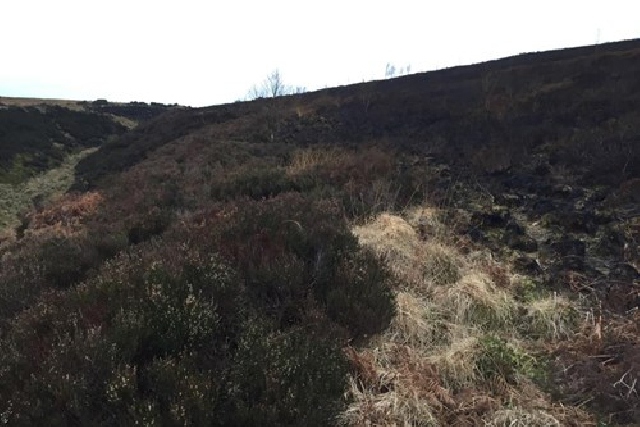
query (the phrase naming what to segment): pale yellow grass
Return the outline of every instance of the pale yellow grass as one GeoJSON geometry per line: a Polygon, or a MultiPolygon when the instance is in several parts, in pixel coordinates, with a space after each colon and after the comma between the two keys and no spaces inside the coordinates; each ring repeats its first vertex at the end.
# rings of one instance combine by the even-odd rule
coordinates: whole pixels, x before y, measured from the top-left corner
{"type": "Polygon", "coordinates": [[[413,293],[400,291],[396,294],[397,313],[390,326],[384,338],[395,343],[409,345],[417,349],[427,349],[441,342],[447,340],[452,328],[440,309],[428,299],[418,296],[413,293]]]}
{"type": "Polygon", "coordinates": [[[371,223],[354,227],[353,232],[362,244],[369,246],[387,261],[391,269],[408,283],[418,286],[424,281],[422,272],[424,247],[421,243],[417,233],[408,223],[398,216],[383,213],[376,218],[371,223]]]}
{"type": "MultiPolygon", "coordinates": [[[[571,331],[571,302],[559,296],[541,297],[525,303],[517,302],[513,294],[515,276],[510,274],[507,267],[496,263],[489,253],[478,251],[463,255],[454,248],[436,209],[424,207],[405,212],[403,217],[388,213],[381,214],[365,224],[352,227],[361,243],[371,248],[385,260],[400,280],[396,290],[397,313],[386,332],[372,339],[368,347],[350,350],[362,372],[351,378],[350,395],[353,401],[339,419],[345,425],[408,426],[427,426],[448,425],[452,411],[479,410],[474,419],[482,425],[556,425],[556,412],[545,413],[537,402],[535,407],[517,409],[501,407],[501,398],[488,388],[477,362],[485,350],[483,339],[489,334],[498,334],[512,348],[521,349],[524,344],[540,339],[557,339],[571,331]],[[498,280],[495,271],[505,271],[498,280]]],[[[509,388],[509,399],[526,402],[529,395],[544,396],[537,388],[533,392],[517,389],[525,383],[509,388]]],[[[546,400],[545,407],[556,408],[546,400]]]]}
{"type": "Polygon", "coordinates": [[[431,408],[426,400],[415,395],[403,395],[393,390],[384,394],[376,393],[367,390],[363,391],[351,380],[351,393],[354,397],[355,403],[349,406],[341,415],[338,421],[339,425],[362,426],[405,426],[409,427],[428,426],[437,427],[441,425],[435,417],[431,408]]]}
{"type": "Polygon", "coordinates": [[[558,419],[546,412],[541,410],[527,410],[519,408],[513,409],[502,409],[497,411],[486,421],[485,426],[490,427],[547,427],[560,426],[562,425],[558,419]]]}
{"type": "Polygon", "coordinates": [[[470,328],[488,328],[503,327],[508,324],[511,318],[514,305],[513,297],[504,290],[498,288],[485,273],[474,272],[467,272],[461,279],[447,287],[439,287],[434,290],[433,298],[441,307],[447,307],[447,315],[450,321],[456,324],[466,325],[470,328]]]}
{"type": "Polygon", "coordinates": [[[445,386],[451,389],[461,389],[472,386],[478,378],[475,368],[475,361],[481,350],[481,346],[479,342],[479,334],[475,331],[467,330],[468,337],[459,337],[447,346],[439,349],[426,356],[430,362],[437,366],[445,386]]]}

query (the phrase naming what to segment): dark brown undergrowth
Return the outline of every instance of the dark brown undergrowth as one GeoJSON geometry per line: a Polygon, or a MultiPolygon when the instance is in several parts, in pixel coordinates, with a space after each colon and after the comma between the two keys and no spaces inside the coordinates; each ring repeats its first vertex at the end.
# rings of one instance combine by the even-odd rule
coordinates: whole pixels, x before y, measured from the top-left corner
{"type": "Polygon", "coordinates": [[[394,313],[390,273],[372,253],[360,248],[344,222],[341,211],[328,202],[318,202],[291,192],[263,202],[249,201],[227,204],[170,228],[163,236],[132,246],[88,276],[80,276],[82,252],[71,240],[51,240],[41,248],[66,250],[34,255],[48,264],[34,269],[44,285],[28,299],[27,308],[6,322],[0,344],[0,395],[2,420],[13,425],[111,425],[156,423],[163,425],[325,425],[343,408],[348,366],[341,349],[348,342],[385,329],[394,313]]]}
{"type": "Polygon", "coordinates": [[[557,347],[554,365],[557,391],[562,399],[574,405],[587,405],[600,415],[604,425],[635,425],[640,416],[640,396],[638,390],[638,373],[640,369],[640,349],[637,340],[640,317],[637,312],[631,316],[621,316],[609,314],[597,319],[599,331],[595,334],[590,329],[557,347]]]}

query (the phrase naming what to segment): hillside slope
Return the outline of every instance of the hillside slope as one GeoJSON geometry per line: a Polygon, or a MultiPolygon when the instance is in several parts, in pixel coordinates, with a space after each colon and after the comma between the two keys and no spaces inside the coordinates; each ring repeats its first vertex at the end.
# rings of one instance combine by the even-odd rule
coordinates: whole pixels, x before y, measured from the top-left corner
{"type": "Polygon", "coordinates": [[[123,104],[104,101],[87,102],[56,100],[0,97],[0,193],[0,233],[7,234],[3,230],[6,225],[16,223],[18,215],[34,208],[33,199],[39,204],[64,193],[69,189],[70,183],[66,182],[67,170],[71,171],[71,180],[76,179],[73,170],[81,153],[89,154],[107,141],[112,140],[138,124],[172,109],[177,109],[181,107],[158,104],[134,103],[123,104]]]}
{"type": "MultiPolygon", "coordinates": [[[[307,94],[184,111],[158,122],[155,129],[149,129],[148,152],[184,134],[191,133],[204,138],[304,144],[327,143],[354,143],[384,140],[401,147],[444,160],[451,166],[473,168],[473,174],[504,173],[529,178],[536,166],[555,165],[568,168],[567,173],[584,175],[583,180],[615,185],[638,174],[637,152],[632,143],[637,137],[637,108],[640,89],[637,78],[640,41],[630,41],[536,54],[527,54],[486,63],[325,90],[307,94]],[[179,134],[169,136],[168,129],[179,134]]],[[[118,143],[104,147],[100,154],[114,171],[127,169],[132,163],[109,162],[110,153],[122,151],[118,143]]],[[[91,183],[96,182],[100,174],[93,175],[81,167],[80,172],[91,183]]]]}
{"type": "Polygon", "coordinates": [[[9,423],[48,424],[277,425],[375,424],[450,425],[637,425],[640,421],[638,337],[640,210],[640,40],[510,57],[486,63],[291,96],[196,109],[174,109],[106,142],[78,162],[73,191],[22,216],[15,242],[0,247],[0,403],[0,416],[9,423]]]}
{"type": "Polygon", "coordinates": [[[125,128],[121,125],[114,123],[110,117],[74,111],[63,107],[5,107],[0,109],[0,183],[17,184],[39,173],[60,165],[66,155],[78,150],[99,146],[110,137],[124,132],[125,128]]]}

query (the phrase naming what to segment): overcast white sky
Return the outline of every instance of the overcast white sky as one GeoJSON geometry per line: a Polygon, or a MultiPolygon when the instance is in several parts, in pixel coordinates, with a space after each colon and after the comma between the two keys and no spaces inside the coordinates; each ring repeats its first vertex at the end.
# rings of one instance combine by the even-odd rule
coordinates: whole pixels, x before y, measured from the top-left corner
{"type": "Polygon", "coordinates": [[[538,0],[534,1],[500,0],[389,0],[385,1],[333,0],[314,1],[254,0],[201,1],[197,0],[154,1],[138,0],[0,0],[0,96],[46,97],[87,100],[105,98],[111,101],[152,101],[197,106],[232,102],[245,96],[250,86],[261,81],[273,68],[279,68],[286,83],[311,89],[383,78],[387,61],[399,66],[411,65],[412,73],[492,59],[520,53],[635,38],[640,38],[640,0],[538,0]]]}

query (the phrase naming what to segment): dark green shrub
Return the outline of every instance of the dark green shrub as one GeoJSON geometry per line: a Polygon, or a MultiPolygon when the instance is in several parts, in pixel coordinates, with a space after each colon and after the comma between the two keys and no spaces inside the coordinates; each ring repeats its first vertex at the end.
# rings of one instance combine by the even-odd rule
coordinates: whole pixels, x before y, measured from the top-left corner
{"type": "Polygon", "coordinates": [[[71,277],[86,256],[98,268],[95,275],[83,275],[84,283],[60,293],[42,293],[34,304],[1,332],[0,401],[13,400],[11,413],[5,416],[10,424],[20,419],[31,425],[116,425],[153,422],[160,425],[328,425],[343,406],[348,365],[340,349],[347,340],[383,330],[394,312],[389,273],[370,252],[362,250],[333,203],[314,201],[299,194],[282,194],[265,201],[236,203],[226,217],[216,216],[210,227],[196,228],[191,236],[178,226],[163,235],[122,252],[128,236],[110,233],[92,246],[82,241],[57,242],[65,252],[46,250],[82,261],[34,270],[34,278],[45,283],[37,274],[54,274],[48,279],[71,277]],[[101,266],[94,261],[119,252],[117,256],[101,266]]]}
{"type": "Polygon", "coordinates": [[[211,197],[215,200],[232,200],[245,197],[256,200],[277,196],[279,194],[290,192],[304,192],[312,190],[316,186],[316,182],[308,177],[296,177],[288,176],[283,169],[278,168],[275,166],[264,167],[264,166],[243,171],[231,181],[218,184],[211,189],[211,197]]]}
{"type": "Polygon", "coordinates": [[[294,329],[287,332],[270,332],[262,319],[257,318],[247,321],[237,351],[234,366],[230,374],[229,400],[220,414],[220,425],[240,425],[291,426],[303,425],[314,426],[329,425],[344,403],[342,396],[346,385],[347,363],[339,347],[328,337],[316,336],[312,330],[294,329]]]}
{"type": "Polygon", "coordinates": [[[128,246],[127,238],[124,234],[91,231],[86,237],[56,237],[41,241],[30,241],[20,250],[5,259],[0,269],[0,319],[8,319],[16,313],[30,306],[43,291],[62,290],[72,287],[85,280],[105,261],[113,257],[128,246]]]}
{"type": "Polygon", "coordinates": [[[353,336],[358,338],[382,331],[389,324],[395,314],[395,301],[391,286],[392,274],[377,258],[374,254],[367,250],[363,250],[351,254],[340,263],[331,287],[326,296],[327,313],[329,318],[347,327],[353,336]]]}
{"type": "Polygon", "coordinates": [[[139,298],[130,300],[128,305],[122,308],[113,321],[112,331],[117,347],[126,360],[134,361],[138,366],[158,357],[174,356],[184,351],[198,351],[208,346],[211,340],[222,336],[220,327],[221,317],[216,307],[220,301],[239,302],[234,296],[239,291],[234,286],[231,273],[213,258],[208,266],[190,268],[188,273],[175,277],[170,274],[160,265],[153,265],[149,271],[144,274],[142,289],[138,289],[139,298]]]}
{"type": "Polygon", "coordinates": [[[174,357],[159,358],[152,361],[142,375],[132,375],[130,367],[123,366],[123,374],[130,377],[132,381],[127,383],[127,387],[119,388],[117,378],[113,383],[118,393],[114,398],[125,401],[130,393],[136,393],[136,388],[141,386],[147,390],[146,396],[142,402],[135,405],[129,405],[128,410],[133,406],[137,420],[141,422],[146,417],[154,416],[159,425],[219,425],[217,408],[221,405],[221,392],[224,388],[225,375],[221,372],[208,369],[198,369],[199,361],[188,353],[184,353],[174,357]],[[147,410],[151,407],[152,411],[147,410]]]}
{"type": "Polygon", "coordinates": [[[38,252],[37,263],[41,269],[43,278],[47,287],[51,287],[57,289],[62,289],[67,288],[76,284],[85,278],[88,271],[99,263],[96,254],[88,244],[79,238],[54,238],[43,243],[38,252]]]}
{"type": "Polygon", "coordinates": [[[284,253],[274,257],[267,257],[256,260],[251,260],[244,272],[246,285],[250,300],[257,306],[263,309],[265,313],[279,325],[285,327],[300,323],[303,319],[310,291],[309,286],[305,286],[309,278],[305,261],[291,254],[284,253]]]}
{"type": "Polygon", "coordinates": [[[535,376],[537,369],[537,364],[536,359],[522,350],[510,345],[502,339],[492,335],[488,335],[481,340],[482,352],[476,361],[476,368],[482,377],[488,381],[492,381],[501,378],[510,383],[516,383],[520,377],[531,377],[535,376]]]}
{"type": "Polygon", "coordinates": [[[221,246],[237,264],[239,273],[245,278],[251,303],[285,326],[299,321],[314,304],[324,310],[331,320],[348,329],[354,337],[382,331],[389,323],[394,313],[394,301],[390,286],[391,274],[374,255],[361,249],[356,239],[348,229],[343,219],[326,205],[310,201],[299,195],[284,195],[271,201],[244,205],[228,229],[223,231],[221,246]]]}
{"type": "Polygon", "coordinates": [[[102,262],[103,261],[115,257],[118,253],[127,248],[129,243],[127,234],[120,232],[110,232],[106,230],[96,230],[90,232],[87,238],[87,242],[92,246],[97,258],[102,262]]]}
{"type": "Polygon", "coordinates": [[[132,225],[129,228],[127,235],[130,244],[138,244],[147,241],[153,237],[161,234],[168,228],[172,221],[174,216],[171,210],[164,208],[154,208],[146,215],[136,219],[132,225]]]}
{"type": "MultiPolygon", "coordinates": [[[[19,317],[13,328],[1,337],[0,401],[12,401],[13,408],[5,414],[11,425],[19,417],[29,425],[93,425],[98,424],[119,425],[145,421],[149,416],[156,417],[156,422],[171,420],[174,425],[180,422],[167,406],[173,394],[165,393],[170,379],[174,377],[173,390],[190,388],[184,377],[174,378],[178,373],[186,373],[201,385],[207,383],[207,377],[224,378],[215,368],[224,367],[231,361],[234,336],[241,324],[242,303],[238,300],[239,289],[232,272],[212,256],[199,265],[184,269],[178,274],[171,274],[160,264],[153,265],[148,271],[132,271],[126,283],[118,283],[118,277],[102,277],[62,299],[57,297],[52,302],[42,301],[19,317]],[[148,412],[149,405],[155,410],[148,412]]],[[[209,395],[205,401],[209,402],[196,416],[215,412],[209,395]]],[[[113,274],[127,265],[126,258],[114,264],[113,274]]],[[[140,266],[135,254],[130,254],[130,267],[135,268],[140,266]]],[[[196,405],[186,396],[176,404],[191,406],[196,405]]]]}

